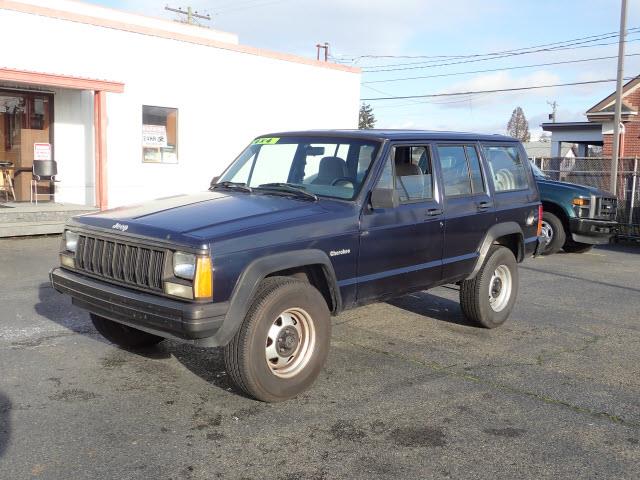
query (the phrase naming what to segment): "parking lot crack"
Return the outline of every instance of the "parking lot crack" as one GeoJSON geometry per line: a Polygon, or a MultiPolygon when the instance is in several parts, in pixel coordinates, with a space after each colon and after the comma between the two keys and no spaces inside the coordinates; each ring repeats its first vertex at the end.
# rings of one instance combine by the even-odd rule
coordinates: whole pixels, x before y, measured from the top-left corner
{"type": "MultiPolygon", "coordinates": [[[[640,423],[626,420],[619,416],[603,411],[598,411],[570,403],[570,402],[520,388],[481,377],[465,371],[456,370],[442,365],[435,362],[426,361],[366,345],[342,339],[340,341],[355,347],[417,365],[442,373],[446,376],[489,387],[503,392],[527,397],[548,405],[552,405],[565,408],[579,414],[605,420],[611,423],[634,428],[640,428],[640,423]]],[[[591,342],[580,348],[587,348],[598,340],[591,340],[591,342]]]]}

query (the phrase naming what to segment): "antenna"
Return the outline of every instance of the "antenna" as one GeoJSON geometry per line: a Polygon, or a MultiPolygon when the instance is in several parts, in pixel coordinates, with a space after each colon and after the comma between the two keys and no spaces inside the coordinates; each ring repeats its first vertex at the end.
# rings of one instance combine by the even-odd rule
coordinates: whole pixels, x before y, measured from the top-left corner
{"type": "Polygon", "coordinates": [[[551,106],[552,108],[552,112],[553,113],[549,114],[548,119],[552,121],[552,123],[556,123],[556,118],[558,103],[554,100],[553,102],[547,101],[547,104],[551,106]]]}
{"type": "Polygon", "coordinates": [[[186,23],[190,25],[200,25],[197,19],[202,19],[208,21],[212,20],[210,14],[199,14],[198,11],[194,11],[190,5],[185,11],[181,7],[175,8],[170,7],[166,5],[164,10],[170,11],[176,13],[180,15],[186,15],[186,19],[181,19],[180,17],[176,20],[182,23],[186,23]]]}
{"type": "Polygon", "coordinates": [[[329,49],[329,43],[325,42],[324,44],[316,44],[317,52],[317,60],[320,60],[320,50],[324,49],[324,61],[326,62],[328,61],[329,49]]]}

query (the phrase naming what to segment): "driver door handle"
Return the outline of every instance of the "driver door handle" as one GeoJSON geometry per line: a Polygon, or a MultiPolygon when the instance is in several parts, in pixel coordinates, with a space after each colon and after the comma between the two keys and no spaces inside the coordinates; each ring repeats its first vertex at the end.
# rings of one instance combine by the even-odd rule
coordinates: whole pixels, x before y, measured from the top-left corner
{"type": "Polygon", "coordinates": [[[428,209],[426,213],[429,216],[434,216],[441,215],[443,212],[444,211],[440,208],[430,208],[432,209],[428,209]]]}
{"type": "Polygon", "coordinates": [[[486,210],[490,208],[490,203],[486,201],[482,201],[477,204],[477,209],[480,211],[486,210]]]}

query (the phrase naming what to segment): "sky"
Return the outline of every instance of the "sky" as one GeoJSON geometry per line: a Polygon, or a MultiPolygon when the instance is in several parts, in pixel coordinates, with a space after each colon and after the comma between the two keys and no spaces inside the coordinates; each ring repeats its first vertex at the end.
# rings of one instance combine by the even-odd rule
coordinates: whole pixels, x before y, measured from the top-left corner
{"type": "MultiPolygon", "coordinates": [[[[141,0],[88,0],[93,3],[152,16],[173,19],[176,15],[164,10],[165,5],[184,8],[191,5],[196,11],[210,13],[212,21],[203,23],[213,28],[238,34],[242,44],[315,58],[317,43],[329,42],[332,60],[363,68],[361,99],[401,96],[428,95],[615,79],[617,67],[616,58],[579,62],[575,60],[617,56],[617,36],[620,20],[620,0],[322,0],[183,0],[163,1],[141,0]],[[576,39],[566,49],[492,58],[471,56],[524,48],[576,39]],[[540,66],[536,65],[568,61],[576,63],[540,66]],[[595,37],[603,34],[611,34],[609,38],[595,37]]],[[[548,102],[557,101],[557,121],[586,121],[585,111],[615,90],[615,82],[611,82],[503,93],[487,93],[458,96],[384,100],[366,100],[373,108],[378,128],[409,128],[504,133],[513,108],[523,107],[534,139],[541,133],[540,123],[547,121],[551,108],[548,102]]],[[[625,62],[625,78],[640,74],[640,30],[629,32],[625,62]]],[[[640,27],[640,0],[629,0],[627,28],[640,27]]]]}

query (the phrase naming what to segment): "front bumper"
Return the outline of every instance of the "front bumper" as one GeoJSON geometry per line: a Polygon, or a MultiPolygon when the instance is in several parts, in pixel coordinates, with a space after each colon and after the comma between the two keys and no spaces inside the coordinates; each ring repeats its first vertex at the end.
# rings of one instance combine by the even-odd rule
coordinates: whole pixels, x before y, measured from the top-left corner
{"type": "Polygon", "coordinates": [[[229,307],[228,302],[203,304],[182,302],[132,290],[103,282],[60,268],[53,268],[50,273],[50,280],[54,289],[61,293],[70,295],[74,304],[104,318],[167,338],[195,341],[213,336],[221,328],[229,307]]]}
{"type": "Polygon", "coordinates": [[[614,221],[597,220],[578,218],[572,218],[570,221],[570,230],[573,241],[588,244],[607,244],[615,234],[618,227],[618,223],[614,221]]]}

